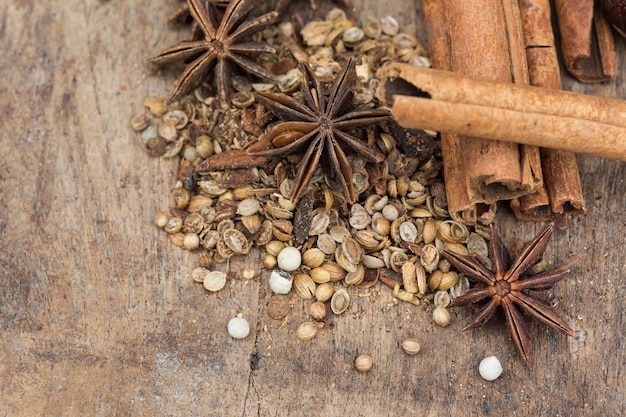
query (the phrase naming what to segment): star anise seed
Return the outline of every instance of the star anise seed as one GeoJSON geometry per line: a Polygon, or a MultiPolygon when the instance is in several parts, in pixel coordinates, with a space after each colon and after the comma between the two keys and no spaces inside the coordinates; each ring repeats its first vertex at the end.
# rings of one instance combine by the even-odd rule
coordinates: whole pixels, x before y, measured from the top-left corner
{"type": "Polygon", "coordinates": [[[356,82],[356,72],[354,59],[350,58],[334,80],[327,98],[324,86],[307,63],[300,63],[299,67],[303,77],[302,88],[303,104],[285,94],[269,92],[260,92],[255,94],[259,101],[283,122],[274,127],[247,151],[253,155],[275,157],[305,152],[297,167],[297,173],[291,199],[295,203],[304,192],[315,170],[320,163],[325,167],[330,181],[338,188],[344,191],[346,200],[352,204],[357,200],[352,183],[352,174],[345,150],[351,150],[371,162],[380,162],[385,158],[382,153],[353,135],[350,130],[388,121],[391,117],[390,111],[383,109],[358,109],[345,111],[345,107],[351,104],[352,93],[356,82]],[[270,142],[274,147],[266,150],[270,142]]]}
{"type": "Polygon", "coordinates": [[[204,34],[204,39],[185,41],[164,51],[159,55],[151,59],[152,63],[160,65],[178,62],[189,63],[186,69],[180,77],[174,92],[168,101],[175,101],[188,94],[201,84],[210,71],[214,69],[216,86],[223,105],[227,106],[230,93],[230,78],[233,64],[265,80],[276,81],[276,77],[247,55],[265,52],[276,53],[269,45],[243,40],[248,36],[263,29],[273,23],[278,16],[278,12],[271,12],[250,20],[244,20],[255,5],[255,0],[233,0],[228,4],[223,17],[219,23],[215,5],[211,2],[199,0],[187,0],[190,13],[204,34]]]}
{"type": "Polygon", "coordinates": [[[542,229],[538,236],[524,247],[513,263],[509,266],[508,253],[492,226],[490,230],[490,250],[494,265],[494,272],[484,266],[477,256],[463,256],[447,250],[442,251],[442,255],[454,266],[471,280],[485,285],[472,288],[464,295],[453,300],[453,305],[462,305],[479,302],[488,299],[475,318],[464,327],[464,331],[483,325],[491,319],[500,307],[504,310],[507,325],[515,343],[530,369],[533,365],[530,328],[524,317],[523,312],[540,322],[557,330],[568,336],[574,336],[574,332],[570,327],[558,314],[550,302],[523,292],[527,290],[546,290],[565,277],[574,263],[581,257],[576,255],[564,263],[549,270],[533,275],[528,272],[541,260],[554,228],[553,222],[542,229]]]}

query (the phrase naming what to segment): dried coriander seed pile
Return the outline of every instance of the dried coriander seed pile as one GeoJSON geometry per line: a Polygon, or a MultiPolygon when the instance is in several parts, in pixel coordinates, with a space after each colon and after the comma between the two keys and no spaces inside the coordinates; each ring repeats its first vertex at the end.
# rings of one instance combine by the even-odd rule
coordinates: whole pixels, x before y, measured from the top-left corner
{"type": "MultiPolygon", "coordinates": [[[[450,324],[449,303],[469,290],[469,280],[451,269],[450,262],[439,255],[444,250],[477,256],[489,263],[485,230],[471,230],[449,218],[441,170],[442,164],[436,138],[426,132],[405,130],[392,122],[374,94],[379,82],[376,72],[383,63],[396,60],[422,66],[430,65],[424,49],[412,34],[401,32],[394,17],[370,18],[356,26],[338,7],[324,17],[297,28],[289,20],[265,26],[259,31],[235,38],[238,42],[254,41],[255,63],[244,67],[248,73],[259,64],[267,81],[234,72],[225,77],[216,73],[217,85],[211,73],[193,73],[194,60],[189,65],[171,99],[147,98],[144,104],[150,112],[134,117],[131,122],[150,154],[162,157],[180,157],[177,182],[172,191],[172,207],[154,214],[154,223],[167,232],[172,243],[185,249],[201,251],[200,266],[192,271],[192,280],[202,283],[209,292],[221,291],[229,278],[215,267],[234,256],[245,256],[255,247],[263,252],[263,268],[275,269],[269,283],[276,294],[294,293],[303,300],[312,300],[309,309],[311,320],[302,324],[295,335],[304,341],[313,338],[331,315],[344,313],[350,306],[350,296],[360,289],[373,287],[379,280],[393,289],[394,299],[424,306],[433,301],[433,321],[442,327],[450,324]],[[374,123],[350,123],[345,115],[377,118],[374,123]],[[342,129],[324,130],[330,119],[342,129]],[[308,155],[307,149],[317,148],[319,155],[308,155]]],[[[268,310],[272,318],[281,319],[289,312],[283,296],[275,295],[268,310]]],[[[248,13],[248,1],[236,1],[222,12],[226,18],[238,8],[248,13]]],[[[203,19],[203,14],[218,16],[215,9],[204,10],[193,0],[195,21],[203,19]]],[[[225,39],[238,29],[230,26],[220,39],[225,39]]],[[[200,66],[208,59],[196,57],[200,66]]],[[[171,55],[172,48],[158,57],[171,55]]]]}

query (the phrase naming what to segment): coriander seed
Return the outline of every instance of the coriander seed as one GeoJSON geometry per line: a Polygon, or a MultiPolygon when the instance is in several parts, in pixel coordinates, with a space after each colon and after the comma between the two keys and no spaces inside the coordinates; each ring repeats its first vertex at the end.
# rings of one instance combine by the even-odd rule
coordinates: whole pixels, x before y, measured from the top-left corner
{"type": "Polygon", "coordinates": [[[358,371],[363,372],[367,372],[372,368],[373,362],[371,356],[364,354],[360,355],[355,359],[354,366],[358,371]]]}
{"type": "Polygon", "coordinates": [[[413,355],[418,354],[421,349],[421,346],[419,342],[415,339],[409,338],[410,339],[405,339],[402,343],[402,347],[406,354],[413,355]]]}
{"type": "Polygon", "coordinates": [[[164,211],[160,211],[156,213],[155,213],[153,217],[153,221],[156,226],[160,228],[164,228],[167,224],[169,220],[169,218],[168,214],[164,211]]]}

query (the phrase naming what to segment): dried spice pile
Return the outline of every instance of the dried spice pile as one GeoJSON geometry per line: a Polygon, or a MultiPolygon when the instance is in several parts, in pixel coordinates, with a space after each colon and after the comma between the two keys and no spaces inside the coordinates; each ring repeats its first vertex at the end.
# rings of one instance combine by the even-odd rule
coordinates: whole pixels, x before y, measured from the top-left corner
{"type": "MultiPolygon", "coordinates": [[[[470,289],[468,278],[454,271],[443,252],[470,256],[489,266],[488,230],[470,228],[448,218],[438,138],[429,132],[405,130],[393,122],[374,94],[380,82],[376,72],[385,62],[398,61],[420,66],[431,65],[416,36],[401,31],[394,17],[370,18],[357,25],[339,8],[332,9],[325,17],[304,23],[298,16],[280,23],[277,12],[244,19],[251,9],[249,0],[235,0],[219,10],[207,2],[189,0],[189,9],[200,29],[194,29],[193,39],[168,49],[152,61],[157,64],[180,62],[187,65],[170,100],[150,97],[144,103],[149,111],[134,117],[131,122],[151,156],[180,157],[177,182],[172,191],[172,207],[154,214],[154,223],[168,233],[172,244],[200,253],[198,266],[191,277],[212,292],[221,290],[230,278],[217,265],[259,249],[263,255],[262,267],[271,271],[269,285],[276,294],[292,293],[310,302],[311,321],[303,323],[295,334],[302,340],[311,339],[332,314],[341,314],[350,308],[350,294],[381,282],[390,287],[397,300],[424,306],[434,303],[433,320],[442,327],[451,323],[447,306],[470,289]]],[[[283,296],[274,296],[267,310],[273,319],[283,319],[291,305],[283,296]]]]}

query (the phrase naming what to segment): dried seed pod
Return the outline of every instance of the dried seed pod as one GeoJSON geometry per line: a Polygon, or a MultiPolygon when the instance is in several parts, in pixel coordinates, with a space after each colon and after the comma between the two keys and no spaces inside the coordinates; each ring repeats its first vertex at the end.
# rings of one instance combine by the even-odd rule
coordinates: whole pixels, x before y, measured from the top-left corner
{"type": "Polygon", "coordinates": [[[315,297],[317,301],[321,302],[325,302],[331,299],[334,293],[334,286],[331,282],[327,282],[321,284],[317,286],[315,293],[315,297]]]}
{"type": "Polygon", "coordinates": [[[470,286],[468,278],[464,275],[460,275],[458,281],[449,291],[452,301],[456,298],[466,294],[470,286]]]}
{"type": "Polygon", "coordinates": [[[331,261],[327,261],[320,267],[329,273],[330,281],[335,282],[341,281],[346,276],[346,272],[338,263],[331,261]]]}
{"type": "Polygon", "coordinates": [[[425,270],[422,265],[420,265],[416,264],[416,272],[417,282],[419,293],[423,295],[424,293],[425,295],[428,290],[427,279],[425,270]]]}
{"type": "Polygon", "coordinates": [[[324,319],[326,317],[327,313],[326,305],[322,302],[317,301],[310,304],[309,309],[309,313],[311,317],[315,320],[320,321],[324,319]]]}
{"type": "Polygon", "coordinates": [[[323,252],[327,255],[333,255],[336,249],[336,243],[332,237],[328,233],[324,233],[319,235],[317,241],[317,247],[323,252]]]}
{"type": "Polygon", "coordinates": [[[193,250],[197,249],[200,245],[200,240],[197,234],[193,233],[186,233],[184,236],[182,244],[185,249],[189,250],[193,250]]]}
{"type": "Polygon", "coordinates": [[[185,234],[181,232],[177,232],[177,233],[170,234],[169,238],[171,243],[176,246],[182,247],[185,235],[185,234]]]}
{"type": "Polygon", "coordinates": [[[341,247],[341,246],[336,249],[335,254],[335,260],[338,265],[345,271],[348,272],[352,272],[356,271],[357,267],[357,263],[352,263],[348,261],[341,247]]]}
{"type": "Polygon", "coordinates": [[[265,251],[269,254],[274,256],[277,257],[280,252],[286,247],[285,243],[277,240],[273,240],[266,244],[265,247],[265,251]]]}
{"type": "Polygon", "coordinates": [[[190,192],[182,186],[175,188],[172,192],[172,198],[175,207],[181,209],[185,209],[187,206],[191,197],[190,192]]]}
{"type": "Polygon", "coordinates": [[[346,237],[341,244],[341,248],[343,256],[345,257],[347,261],[353,264],[359,264],[361,260],[363,253],[360,244],[354,239],[350,237],[346,237]]]}
{"type": "Polygon", "coordinates": [[[369,250],[374,250],[380,244],[380,240],[378,240],[373,232],[368,230],[360,230],[355,233],[355,239],[364,249],[369,250]]]}
{"type": "Polygon", "coordinates": [[[311,248],[304,252],[302,256],[302,261],[307,267],[314,268],[320,266],[324,262],[325,258],[325,254],[318,248],[311,248]]]}
{"type": "Polygon", "coordinates": [[[375,256],[369,255],[364,255],[362,259],[362,263],[366,268],[375,269],[381,268],[385,267],[385,262],[381,259],[375,256]]]}
{"type": "Polygon", "coordinates": [[[246,254],[249,252],[250,246],[247,239],[244,234],[240,231],[231,227],[230,229],[225,230],[222,236],[226,245],[230,249],[236,254],[246,254]]]}
{"type": "Polygon", "coordinates": [[[232,190],[233,195],[234,199],[239,200],[244,200],[246,199],[255,197],[255,191],[252,185],[247,185],[245,186],[236,188],[232,190]]]}
{"type": "Polygon", "coordinates": [[[370,215],[364,210],[358,210],[350,214],[349,223],[353,228],[359,230],[365,229],[370,223],[371,221],[370,215]]]}
{"type": "Polygon", "coordinates": [[[363,30],[367,36],[374,39],[378,39],[382,33],[382,29],[380,21],[374,17],[369,17],[364,20],[363,25],[363,30]]]}
{"type": "Polygon", "coordinates": [[[205,195],[209,197],[218,197],[227,191],[227,189],[221,186],[217,181],[213,180],[200,180],[202,181],[197,181],[198,191],[201,194],[205,195]]]}
{"type": "Polygon", "coordinates": [[[466,247],[469,253],[478,255],[482,258],[488,258],[488,245],[486,241],[483,237],[476,233],[472,231],[470,234],[466,244],[466,247]]]}
{"type": "Polygon", "coordinates": [[[322,266],[311,269],[310,273],[310,277],[314,280],[313,281],[319,284],[326,283],[330,281],[330,272],[326,269],[322,266]]]}
{"type": "Polygon", "coordinates": [[[215,230],[210,230],[205,233],[204,232],[201,238],[201,242],[202,246],[206,249],[211,249],[215,248],[220,237],[220,234],[215,230]]]}
{"type": "Polygon", "coordinates": [[[433,213],[430,211],[426,209],[420,208],[416,208],[409,211],[409,216],[416,218],[426,218],[433,217],[433,213]]]}
{"type": "Polygon", "coordinates": [[[399,213],[397,208],[392,204],[387,204],[382,208],[381,212],[384,218],[391,222],[396,221],[394,220],[398,219],[399,213]]]}
{"type": "Polygon", "coordinates": [[[465,256],[469,255],[469,253],[467,249],[463,244],[457,243],[444,243],[443,245],[443,249],[460,254],[461,255],[465,256]]]}
{"type": "Polygon", "coordinates": [[[234,255],[235,253],[225,242],[223,236],[222,237],[221,235],[216,244],[216,253],[224,260],[228,259],[234,255]]]}
{"type": "Polygon", "coordinates": [[[136,131],[142,131],[148,127],[149,125],[149,119],[146,115],[142,114],[141,114],[134,116],[131,120],[131,127],[136,131]]]}
{"type": "Polygon", "coordinates": [[[456,243],[466,243],[469,237],[469,232],[466,226],[458,222],[451,220],[446,220],[439,223],[438,234],[441,239],[445,242],[456,243]]]}
{"type": "Polygon", "coordinates": [[[350,302],[350,298],[349,294],[345,288],[341,288],[336,291],[331,298],[330,306],[333,313],[337,314],[341,314],[346,311],[349,306],[350,302]]]}
{"type": "Polygon", "coordinates": [[[154,214],[153,218],[153,222],[156,226],[160,228],[164,228],[167,224],[169,219],[169,217],[165,211],[159,211],[154,214]]]}
{"type": "Polygon", "coordinates": [[[421,346],[419,342],[415,339],[409,338],[410,339],[405,339],[402,343],[402,348],[405,352],[406,353],[410,355],[416,355],[421,350],[421,346]]]}
{"type": "Polygon", "coordinates": [[[399,235],[401,240],[405,242],[417,242],[419,236],[417,226],[412,222],[408,221],[404,221],[399,225],[398,230],[399,235]]]}
{"type": "Polygon", "coordinates": [[[261,219],[258,215],[254,214],[255,215],[243,216],[240,218],[241,222],[244,226],[247,231],[251,234],[254,234],[260,230],[262,223],[261,219]]]}
{"type": "Polygon", "coordinates": [[[417,38],[413,35],[408,33],[399,33],[392,38],[393,42],[397,49],[408,48],[415,48],[418,44],[417,38]]]}
{"type": "Polygon", "coordinates": [[[430,291],[434,291],[438,289],[440,284],[443,277],[443,272],[439,270],[435,270],[431,275],[429,279],[429,284],[428,284],[430,291]]]}
{"type": "Polygon", "coordinates": [[[294,276],[293,281],[293,292],[299,297],[306,300],[313,298],[316,290],[316,285],[310,276],[305,274],[299,273],[294,276]]]}
{"type": "Polygon", "coordinates": [[[201,135],[196,138],[196,151],[198,155],[202,158],[207,158],[214,154],[214,149],[213,140],[209,136],[205,135],[201,135]]]}
{"type": "Polygon", "coordinates": [[[345,227],[341,226],[332,226],[329,231],[329,234],[333,240],[337,243],[342,243],[345,239],[350,238],[351,235],[349,230],[345,227]]]}
{"type": "Polygon", "coordinates": [[[428,245],[433,243],[437,234],[437,229],[438,229],[436,220],[431,219],[427,219],[424,225],[423,235],[423,239],[424,243],[428,245]]]}
{"type": "Polygon", "coordinates": [[[170,123],[161,123],[158,127],[158,135],[162,138],[169,142],[172,142],[176,140],[178,136],[178,132],[174,124],[170,123]]]}
{"type": "Polygon", "coordinates": [[[394,18],[390,16],[387,16],[382,18],[380,22],[381,24],[381,29],[383,33],[390,36],[394,36],[398,33],[399,27],[398,21],[394,18]]]}
{"type": "Polygon", "coordinates": [[[296,337],[300,340],[306,341],[314,338],[317,334],[319,330],[318,324],[314,322],[305,322],[300,325],[296,331],[296,337]]]}
{"type": "Polygon", "coordinates": [[[211,206],[214,203],[212,198],[199,194],[191,197],[187,205],[186,210],[192,213],[196,212],[200,212],[203,208],[211,206]]]}
{"type": "Polygon", "coordinates": [[[203,283],[206,275],[210,272],[211,272],[208,268],[198,267],[193,270],[191,275],[194,282],[203,283]]]}
{"type": "Polygon", "coordinates": [[[293,216],[293,212],[289,210],[283,208],[278,205],[278,203],[272,200],[266,202],[265,210],[266,214],[267,214],[276,219],[291,219],[293,216]]]}
{"type": "Polygon", "coordinates": [[[362,354],[364,355],[359,355],[355,360],[354,366],[356,370],[357,370],[361,372],[367,372],[371,369],[373,365],[373,361],[371,357],[368,355],[362,354]]]}
{"type": "Polygon", "coordinates": [[[197,234],[201,232],[205,226],[203,217],[198,213],[192,213],[187,216],[183,222],[183,231],[197,234]]]}
{"type": "Polygon", "coordinates": [[[441,307],[445,308],[449,306],[451,302],[451,298],[448,292],[440,290],[436,292],[434,296],[433,303],[435,307],[441,307]]]}
{"type": "Polygon", "coordinates": [[[268,254],[267,254],[263,257],[262,264],[263,268],[268,269],[272,269],[276,267],[277,265],[277,261],[275,256],[268,254]]]}
{"type": "Polygon", "coordinates": [[[257,238],[255,242],[257,246],[264,246],[271,242],[273,235],[273,226],[271,221],[266,219],[261,223],[261,229],[257,238]]]}
{"type": "Polygon", "coordinates": [[[450,271],[451,267],[451,265],[449,261],[447,259],[443,258],[439,261],[438,265],[438,269],[445,273],[450,271]]]}
{"type": "Polygon", "coordinates": [[[348,286],[349,285],[357,286],[363,281],[365,273],[365,269],[363,265],[359,264],[354,272],[351,272],[347,273],[344,279],[344,280],[348,286]]]}
{"type": "Polygon", "coordinates": [[[168,221],[164,228],[165,231],[170,234],[178,233],[182,228],[183,226],[183,221],[181,218],[177,217],[171,217],[168,221]]]}
{"type": "Polygon", "coordinates": [[[402,266],[408,261],[408,257],[406,253],[402,251],[396,250],[390,254],[389,260],[389,264],[391,268],[395,271],[399,273],[402,271],[402,266]]]}
{"type": "Polygon", "coordinates": [[[418,286],[417,277],[416,266],[414,262],[406,261],[402,266],[402,276],[403,286],[406,291],[410,293],[416,294],[419,290],[418,286]]]}
{"type": "Polygon", "coordinates": [[[364,38],[365,34],[364,30],[360,28],[356,27],[352,27],[343,32],[342,41],[347,45],[354,45],[359,42],[364,38]]]}
{"type": "Polygon", "coordinates": [[[391,222],[380,213],[378,212],[373,215],[371,225],[373,231],[377,234],[381,236],[385,236],[389,235],[391,227],[391,222]]]}
{"type": "Polygon", "coordinates": [[[226,281],[227,276],[225,272],[221,271],[209,271],[205,276],[203,281],[203,285],[205,289],[209,291],[214,292],[218,291],[224,288],[226,281]]]}
{"type": "Polygon", "coordinates": [[[327,213],[323,212],[318,212],[320,213],[315,214],[311,220],[311,223],[309,231],[309,236],[314,236],[319,235],[325,232],[329,225],[330,219],[327,213]]]}
{"type": "Polygon", "coordinates": [[[420,256],[420,261],[422,265],[427,272],[433,272],[437,266],[440,258],[439,252],[435,246],[431,245],[425,245],[422,249],[420,256]]]}
{"type": "Polygon", "coordinates": [[[451,320],[451,316],[449,311],[445,308],[441,307],[436,307],[433,311],[433,321],[438,325],[442,327],[445,327],[450,324],[451,320]]]}
{"type": "Polygon", "coordinates": [[[256,214],[260,209],[260,203],[257,199],[253,198],[246,198],[238,203],[237,208],[236,214],[243,216],[248,216],[256,214]]]}
{"type": "Polygon", "coordinates": [[[437,288],[438,289],[444,291],[445,291],[453,287],[458,281],[458,275],[457,273],[453,271],[448,271],[450,272],[443,273],[441,280],[437,288]]]}
{"type": "Polygon", "coordinates": [[[296,207],[295,205],[290,199],[280,196],[277,201],[279,206],[279,207],[290,212],[294,212],[296,207]]]}
{"type": "Polygon", "coordinates": [[[217,224],[216,229],[218,233],[223,234],[226,230],[234,228],[235,226],[234,222],[230,219],[226,219],[221,221],[217,224]]]}
{"type": "Polygon", "coordinates": [[[393,296],[402,301],[408,302],[415,305],[419,305],[420,303],[419,299],[413,294],[408,292],[403,289],[400,288],[400,284],[396,284],[394,287],[393,292],[393,296]]]}

